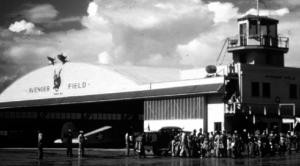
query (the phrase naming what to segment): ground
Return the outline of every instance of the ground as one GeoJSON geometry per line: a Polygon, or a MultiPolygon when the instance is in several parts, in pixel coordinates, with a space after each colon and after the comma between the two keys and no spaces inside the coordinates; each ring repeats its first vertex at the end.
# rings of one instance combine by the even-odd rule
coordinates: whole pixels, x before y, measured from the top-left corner
{"type": "Polygon", "coordinates": [[[294,152],[290,155],[269,157],[261,158],[245,158],[241,159],[221,158],[210,158],[206,159],[194,158],[182,158],[162,157],[158,157],[148,156],[145,158],[140,158],[133,156],[128,157],[124,156],[125,150],[123,149],[87,149],[87,156],[83,158],[77,158],[77,149],[73,149],[74,157],[70,158],[66,157],[65,153],[65,149],[45,149],[44,158],[43,160],[37,160],[37,153],[35,149],[21,149],[0,149],[0,166],[32,166],[36,165],[41,166],[99,166],[103,165],[106,166],[113,166],[117,165],[122,166],[148,166],[146,165],[155,166],[191,166],[195,165],[208,166],[237,166],[241,165],[246,166],[282,166],[286,165],[291,166],[296,166],[300,165],[300,153],[296,153],[294,152]]]}

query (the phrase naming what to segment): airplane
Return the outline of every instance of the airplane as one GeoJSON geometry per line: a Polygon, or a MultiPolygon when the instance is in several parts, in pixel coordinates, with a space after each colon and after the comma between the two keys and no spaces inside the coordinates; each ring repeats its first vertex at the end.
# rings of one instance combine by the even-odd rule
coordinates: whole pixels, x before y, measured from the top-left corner
{"type": "MultiPolygon", "coordinates": [[[[104,126],[100,128],[89,132],[84,134],[84,138],[85,136],[86,138],[92,135],[105,131],[112,128],[111,126],[104,126]]],[[[63,143],[62,139],[57,139],[53,142],[56,144],[61,144],[63,143]]],[[[73,144],[78,144],[79,142],[78,138],[73,138],[72,141],[73,144]]]]}

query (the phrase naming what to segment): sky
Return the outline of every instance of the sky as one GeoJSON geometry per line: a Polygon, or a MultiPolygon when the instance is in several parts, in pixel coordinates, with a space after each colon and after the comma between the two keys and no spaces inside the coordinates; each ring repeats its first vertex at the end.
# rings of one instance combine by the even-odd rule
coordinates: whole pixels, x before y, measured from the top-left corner
{"type": "MultiPolygon", "coordinates": [[[[15,0],[0,0],[0,92],[7,86],[23,75],[38,68],[48,65],[47,56],[53,57],[61,53],[67,56],[70,61],[89,63],[99,65],[117,65],[140,66],[176,68],[193,68],[204,67],[209,64],[217,64],[216,60],[226,38],[238,34],[236,19],[244,15],[256,13],[256,0],[139,0],[15,0]]],[[[290,50],[286,57],[285,66],[300,67],[300,58],[298,54],[300,47],[300,23],[300,0],[260,0],[260,14],[279,19],[279,33],[284,36],[290,37],[290,50]]],[[[221,61],[226,64],[231,62],[231,58],[228,53],[221,61]]]]}

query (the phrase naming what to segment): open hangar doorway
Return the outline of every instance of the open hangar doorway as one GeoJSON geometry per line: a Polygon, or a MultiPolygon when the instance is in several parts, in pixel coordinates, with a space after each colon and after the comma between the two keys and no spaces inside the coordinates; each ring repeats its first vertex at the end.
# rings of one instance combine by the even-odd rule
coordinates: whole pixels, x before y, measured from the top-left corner
{"type": "Polygon", "coordinates": [[[64,146],[61,144],[54,144],[54,140],[63,138],[63,131],[68,125],[73,131],[73,136],[77,137],[80,129],[86,132],[95,130],[105,126],[111,126],[111,128],[106,131],[89,136],[87,145],[93,147],[120,147],[124,146],[124,136],[126,132],[131,129],[135,132],[139,132],[143,131],[143,100],[120,100],[116,101],[108,101],[84,103],[78,103],[60,104],[48,106],[28,107],[4,109],[0,111],[0,130],[2,134],[0,137],[1,147],[35,147],[37,139],[37,131],[39,130],[43,132],[45,145],[47,147],[57,147],[64,146]]]}

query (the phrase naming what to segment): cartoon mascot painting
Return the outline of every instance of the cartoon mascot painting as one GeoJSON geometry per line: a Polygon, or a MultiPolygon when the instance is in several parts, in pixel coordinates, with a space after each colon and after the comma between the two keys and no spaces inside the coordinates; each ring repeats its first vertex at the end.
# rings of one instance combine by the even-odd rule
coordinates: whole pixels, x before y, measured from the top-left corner
{"type": "Polygon", "coordinates": [[[54,84],[53,88],[55,91],[59,91],[58,90],[61,84],[61,76],[60,75],[62,70],[61,68],[57,74],[55,69],[54,72],[54,84]]]}
{"type": "Polygon", "coordinates": [[[56,64],[56,59],[52,57],[49,57],[48,55],[47,59],[49,60],[49,64],[54,66],[54,73],[53,80],[54,81],[53,84],[53,89],[56,91],[58,91],[61,84],[61,73],[63,68],[61,67],[67,62],[67,57],[62,54],[58,54],[60,55],[57,55],[57,57],[62,63],[63,64],[58,67],[60,68],[55,67],[56,66],[58,66],[54,64],[56,64]],[[57,71],[58,69],[58,73],[57,71]]]}

